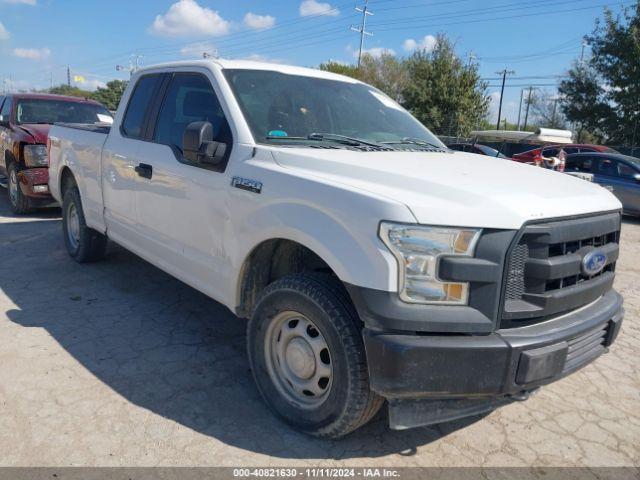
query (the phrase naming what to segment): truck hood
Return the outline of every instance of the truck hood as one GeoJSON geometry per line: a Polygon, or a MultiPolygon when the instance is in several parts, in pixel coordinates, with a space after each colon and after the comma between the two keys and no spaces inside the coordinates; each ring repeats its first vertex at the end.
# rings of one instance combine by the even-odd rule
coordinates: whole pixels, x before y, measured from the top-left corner
{"type": "Polygon", "coordinates": [[[48,135],[51,125],[47,124],[23,124],[16,126],[20,129],[28,134],[34,139],[34,143],[39,144],[46,144],[48,135]]]}
{"type": "Polygon", "coordinates": [[[564,174],[507,160],[466,153],[396,152],[363,152],[344,150],[325,150],[305,148],[273,149],[275,161],[283,167],[297,170],[308,176],[313,176],[367,191],[405,204],[412,212],[418,223],[427,224],[509,229],[519,229],[526,221],[577,215],[620,209],[622,205],[610,192],[595,184],[564,174]]]}

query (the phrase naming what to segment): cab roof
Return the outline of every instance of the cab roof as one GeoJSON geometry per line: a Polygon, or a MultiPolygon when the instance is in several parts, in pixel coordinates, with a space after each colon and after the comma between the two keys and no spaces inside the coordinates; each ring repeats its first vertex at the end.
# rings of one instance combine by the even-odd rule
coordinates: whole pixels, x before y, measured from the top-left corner
{"type": "Polygon", "coordinates": [[[297,75],[353,83],[362,83],[357,80],[346,76],[313,68],[302,67],[266,62],[247,60],[213,59],[206,59],[204,60],[199,60],[172,62],[154,65],[142,68],[138,72],[168,68],[192,67],[196,66],[210,68],[216,68],[220,70],[238,69],[239,70],[253,70],[270,71],[293,75],[297,75]]]}

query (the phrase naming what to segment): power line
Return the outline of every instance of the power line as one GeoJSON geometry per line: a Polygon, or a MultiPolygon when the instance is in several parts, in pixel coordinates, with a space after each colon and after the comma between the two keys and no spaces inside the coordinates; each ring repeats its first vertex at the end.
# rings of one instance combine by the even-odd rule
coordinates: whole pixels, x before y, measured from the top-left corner
{"type": "MultiPolygon", "coordinates": [[[[523,14],[499,17],[485,18],[455,22],[443,23],[436,23],[432,24],[428,23],[412,26],[408,28],[417,28],[438,27],[485,22],[529,17],[543,15],[550,15],[564,13],[568,13],[590,9],[598,9],[615,5],[625,6],[635,4],[635,0],[631,1],[622,2],[619,4],[601,4],[588,7],[559,10],[553,10],[523,14]]],[[[385,31],[394,30],[395,26],[390,28],[377,28],[378,31],[385,31]]]]}

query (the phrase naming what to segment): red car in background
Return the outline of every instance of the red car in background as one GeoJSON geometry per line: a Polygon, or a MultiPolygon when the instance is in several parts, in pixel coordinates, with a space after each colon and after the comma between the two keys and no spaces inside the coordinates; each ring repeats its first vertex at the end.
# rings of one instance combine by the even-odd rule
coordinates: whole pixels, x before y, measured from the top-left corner
{"type": "Polygon", "coordinates": [[[619,153],[607,146],[584,144],[559,144],[557,145],[549,145],[524,152],[512,155],[512,159],[517,162],[526,163],[534,163],[536,157],[542,156],[546,158],[557,157],[560,151],[563,150],[568,155],[578,153],[619,153]]]}
{"type": "Polygon", "coordinates": [[[21,93],[17,94],[0,95],[0,184],[8,188],[9,198],[13,211],[18,214],[27,213],[37,206],[53,202],[48,186],[48,155],[46,146],[49,129],[53,123],[112,123],[112,115],[102,104],[91,100],[79,98],[45,94],[21,93]]]}

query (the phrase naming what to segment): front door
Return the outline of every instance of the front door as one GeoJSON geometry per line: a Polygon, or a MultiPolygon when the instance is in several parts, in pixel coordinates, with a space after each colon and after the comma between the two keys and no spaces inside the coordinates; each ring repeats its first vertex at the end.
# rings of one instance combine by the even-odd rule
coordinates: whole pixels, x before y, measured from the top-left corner
{"type": "Polygon", "coordinates": [[[209,78],[201,71],[172,73],[156,120],[151,120],[154,126],[150,142],[145,145],[139,158],[147,167],[147,177],[139,176],[136,191],[137,225],[141,236],[146,243],[145,249],[158,261],[172,262],[168,268],[175,276],[219,299],[222,291],[219,287],[221,280],[229,275],[229,261],[222,244],[223,234],[228,221],[227,196],[231,178],[225,173],[233,142],[228,122],[209,78]],[[185,159],[182,153],[184,131],[191,122],[207,121],[213,125],[214,139],[228,145],[225,162],[218,166],[191,163],[185,159]]]}

